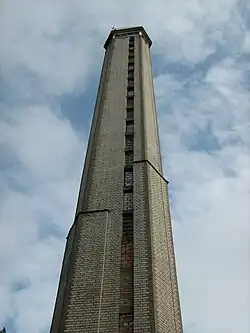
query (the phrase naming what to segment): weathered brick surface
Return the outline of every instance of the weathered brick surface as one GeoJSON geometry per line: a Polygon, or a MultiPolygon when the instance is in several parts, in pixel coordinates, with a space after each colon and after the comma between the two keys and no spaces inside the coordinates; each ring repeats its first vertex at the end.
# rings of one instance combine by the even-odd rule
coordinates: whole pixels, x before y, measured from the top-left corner
{"type": "Polygon", "coordinates": [[[170,209],[168,195],[168,189],[166,183],[162,180],[161,185],[162,183],[163,194],[163,198],[165,214],[166,231],[167,237],[167,250],[169,255],[169,259],[171,279],[172,284],[173,298],[175,317],[176,332],[180,333],[183,330],[182,325],[182,321],[180,308],[180,304],[177,275],[175,259],[174,246],[173,240],[172,229],[170,209]]]}
{"type": "Polygon", "coordinates": [[[178,333],[182,332],[180,311],[178,299],[178,292],[175,268],[175,262],[173,249],[171,220],[170,220],[168,199],[167,194],[167,184],[157,172],[148,163],[147,170],[149,186],[149,201],[151,216],[152,251],[153,263],[153,271],[155,287],[155,295],[154,295],[156,314],[157,333],[166,333],[164,332],[178,333]]]}
{"type": "Polygon", "coordinates": [[[140,50],[140,39],[138,35],[135,39],[135,69],[134,74],[135,72],[134,85],[135,94],[134,101],[135,108],[134,117],[134,138],[135,142],[134,151],[134,160],[136,161],[145,159],[144,142],[144,140],[142,140],[143,135],[142,108],[142,101],[143,96],[141,92],[142,86],[142,81],[140,65],[141,61],[140,50]]]}
{"type": "Polygon", "coordinates": [[[67,294],[66,294],[68,283],[68,276],[71,260],[71,256],[73,248],[73,244],[75,231],[75,225],[73,225],[68,235],[66,245],[64,256],[61,273],[60,278],[57,295],[53,317],[51,328],[51,332],[58,332],[60,331],[60,327],[63,315],[63,305],[65,301],[67,298],[67,294]]]}
{"type": "Polygon", "coordinates": [[[145,163],[136,163],[134,166],[134,333],[155,333],[154,326],[153,292],[152,270],[151,251],[150,247],[151,245],[150,238],[149,219],[147,206],[148,198],[146,184],[146,174],[145,163]]]}
{"type": "Polygon", "coordinates": [[[106,250],[109,231],[109,215],[107,211],[102,212],[80,213],[77,218],[76,223],[77,233],[75,246],[75,250],[71,259],[71,283],[69,287],[68,298],[65,304],[64,317],[62,328],[64,333],[71,333],[73,328],[75,333],[77,329],[91,333],[97,332],[98,328],[101,323],[101,315],[100,311],[102,306],[103,298],[104,268],[106,264],[106,250]]]}
{"type": "Polygon", "coordinates": [[[116,39],[114,49],[107,81],[98,131],[96,135],[95,148],[92,152],[91,167],[89,182],[86,193],[86,198],[83,209],[88,210],[110,208],[110,232],[107,245],[107,256],[104,275],[103,290],[103,299],[99,332],[107,333],[111,331],[118,332],[119,322],[120,280],[120,263],[121,243],[123,196],[122,190],[124,182],[123,178],[124,174],[123,168],[124,164],[125,124],[125,111],[126,73],[127,43],[122,39],[116,39]]]}
{"type": "MultiPolygon", "coordinates": [[[[135,287],[134,291],[135,315],[135,332],[142,333],[150,332],[163,333],[181,333],[182,329],[178,290],[172,236],[172,231],[166,182],[162,178],[146,161],[134,164],[134,204],[135,234],[134,255],[135,287]],[[150,320],[151,324],[144,324],[144,320],[150,320]],[[139,289],[144,287],[144,293],[139,289]],[[145,264],[139,265],[140,261],[145,264]]],[[[148,160],[161,174],[162,170],[157,123],[151,73],[149,49],[141,37],[137,37],[137,46],[138,50],[136,68],[137,72],[136,83],[138,90],[135,103],[137,108],[141,112],[135,112],[135,161],[148,160]]]]}
{"type": "Polygon", "coordinates": [[[127,67],[126,63],[127,57],[127,41],[122,39],[117,39],[115,42],[112,60],[108,75],[107,82],[98,132],[96,136],[95,148],[92,152],[91,167],[91,175],[84,205],[84,209],[89,210],[106,208],[110,209],[110,235],[107,246],[107,256],[105,268],[105,276],[103,286],[103,300],[101,312],[101,320],[99,332],[107,333],[111,331],[118,332],[119,322],[120,286],[120,263],[123,201],[123,195],[122,190],[124,183],[124,165],[125,125],[126,81],[127,67]]]}
{"type": "Polygon", "coordinates": [[[158,129],[156,115],[152,74],[150,59],[150,52],[147,43],[146,45],[142,38],[141,38],[140,42],[141,46],[141,61],[142,83],[142,88],[141,92],[142,96],[142,103],[141,108],[143,112],[145,139],[145,159],[149,160],[161,174],[162,172],[162,167],[158,134],[158,129]]]}

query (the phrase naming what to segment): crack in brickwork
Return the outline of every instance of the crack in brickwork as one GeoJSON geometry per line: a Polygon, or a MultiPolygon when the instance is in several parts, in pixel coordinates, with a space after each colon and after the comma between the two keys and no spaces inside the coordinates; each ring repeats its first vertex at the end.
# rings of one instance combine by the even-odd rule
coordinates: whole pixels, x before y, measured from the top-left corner
{"type": "MultiPolygon", "coordinates": [[[[121,293],[120,300],[119,323],[119,333],[133,333],[134,320],[133,307],[133,296],[134,298],[133,289],[133,213],[127,217],[128,216],[123,216],[123,228],[121,244],[121,255],[120,292],[121,293]]],[[[127,152],[125,152],[125,166],[133,163],[133,156],[134,140],[133,136],[134,128],[134,124],[133,119],[134,115],[134,110],[132,106],[129,111],[129,116],[132,120],[126,120],[126,134],[130,132],[130,142],[125,135],[125,150],[129,144],[131,151],[129,157],[127,152]]],[[[133,210],[133,169],[129,171],[125,171],[125,176],[124,180],[125,190],[129,185],[130,189],[129,192],[124,192],[123,197],[123,210],[128,211],[133,210]]],[[[129,81],[131,82],[127,96],[127,109],[133,105],[134,105],[134,90],[133,81],[129,81]]],[[[134,57],[131,61],[131,52],[134,56],[134,37],[129,37],[129,61],[128,68],[132,63],[134,66],[134,57]]],[[[129,77],[133,77],[133,74],[130,69],[129,77]]],[[[128,110],[126,115],[128,117],[128,110]]]]}

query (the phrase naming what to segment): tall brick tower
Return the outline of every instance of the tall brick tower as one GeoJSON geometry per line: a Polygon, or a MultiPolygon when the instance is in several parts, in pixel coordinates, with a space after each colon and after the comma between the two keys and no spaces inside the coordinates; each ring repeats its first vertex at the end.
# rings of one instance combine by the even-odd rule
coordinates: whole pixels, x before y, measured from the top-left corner
{"type": "Polygon", "coordinates": [[[97,97],[81,183],[75,219],[68,235],[51,329],[52,333],[182,333],[182,327],[168,196],[167,181],[163,178],[150,58],[151,41],[142,26],[133,28],[113,29],[110,33],[104,46],[106,50],[97,97]]]}

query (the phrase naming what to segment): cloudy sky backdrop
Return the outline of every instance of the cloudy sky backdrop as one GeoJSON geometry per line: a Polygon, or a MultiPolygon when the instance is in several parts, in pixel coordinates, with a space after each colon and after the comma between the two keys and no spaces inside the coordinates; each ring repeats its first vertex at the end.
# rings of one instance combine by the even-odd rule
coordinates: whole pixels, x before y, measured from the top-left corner
{"type": "Polygon", "coordinates": [[[170,180],[170,191],[184,328],[184,333],[250,333],[250,295],[249,277],[250,177],[250,2],[246,0],[126,0],[87,1],[83,0],[2,0],[0,6],[0,324],[7,325],[7,333],[48,333],[50,325],[67,231],[72,224],[90,124],[104,51],[102,46],[112,26],[144,25],[153,41],[152,57],[165,177],[170,180]]]}

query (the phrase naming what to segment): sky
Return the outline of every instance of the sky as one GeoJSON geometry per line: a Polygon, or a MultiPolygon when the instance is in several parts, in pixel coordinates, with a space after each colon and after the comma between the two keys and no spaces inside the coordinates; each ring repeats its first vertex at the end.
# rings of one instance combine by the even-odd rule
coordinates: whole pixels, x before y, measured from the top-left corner
{"type": "Polygon", "coordinates": [[[250,98],[250,2],[246,0],[154,0],[101,1],[71,0],[2,0],[0,6],[0,326],[5,325],[8,333],[48,333],[52,317],[66,235],[73,220],[93,109],[104,52],[103,44],[112,27],[143,25],[154,42],[151,49],[155,90],[165,177],[170,181],[169,186],[184,333],[250,333],[250,263],[249,259],[250,219],[250,98]]]}

